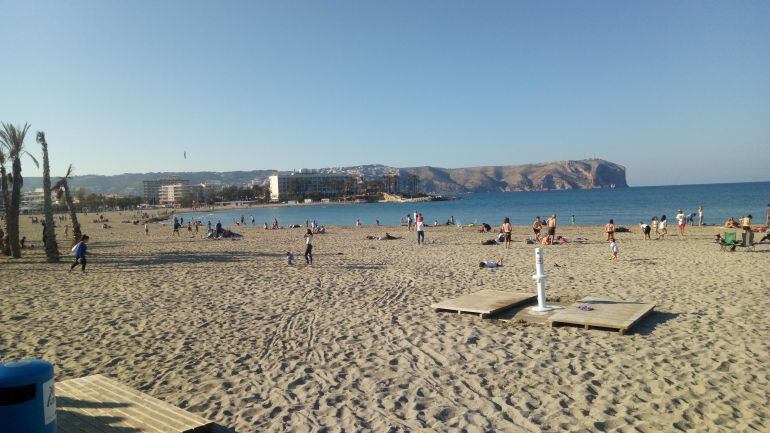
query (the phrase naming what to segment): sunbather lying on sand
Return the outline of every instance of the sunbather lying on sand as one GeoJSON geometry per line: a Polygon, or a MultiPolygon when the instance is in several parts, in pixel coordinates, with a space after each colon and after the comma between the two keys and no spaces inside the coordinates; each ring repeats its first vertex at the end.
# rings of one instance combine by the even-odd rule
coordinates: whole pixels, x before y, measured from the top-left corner
{"type": "Polygon", "coordinates": [[[479,267],[482,268],[493,268],[502,267],[503,265],[503,259],[501,258],[500,260],[496,262],[492,261],[486,261],[480,262],[479,267]]]}
{"type": "Polygon", "coordinates": [[[366,236],[366,239],[371,240],[392,240],[403,239],[400,237],[396,237],[391,235],[387,232],[382,236],[366,236]]]}

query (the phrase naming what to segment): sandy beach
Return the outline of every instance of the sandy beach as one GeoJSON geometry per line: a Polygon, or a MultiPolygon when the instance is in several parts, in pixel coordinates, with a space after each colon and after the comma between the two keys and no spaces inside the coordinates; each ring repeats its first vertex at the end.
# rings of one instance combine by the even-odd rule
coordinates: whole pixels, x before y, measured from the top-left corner
{"type": "Polygon", "coordinates": [[[611,331],[515,323],[433,311],[431,303],[481,289],[535,292],[533,246],[523,242],[530,229],[516,227],[512,249],[479,243],[494,236],[451,227],[427,228],[427,245],[417,246],[413,233],[397,227],[332,228],[314,238],[315,265],[304,265],[302,229],[266,231],[260,227],[232,228],[245,236],[239,240],[204,241],[202,232],[172,237],[170,227],[153,224],[147,237],[140,225],[118,223],[129,217],[107,213],[112,229],[103,229],[86,215],[83,231],[90,236],[88,273],[68,272],[69,248],[63,241],[63,227],[56,228],[61,250],[66,253],[61,264],[46,264],[40,240],[42,229],[22,216],[22,233],[36,246],[17,261],[0,257],[0,360],[40,356],[54,363],[58,381],[99,373],[240,432],[382,431],[565,432],[767,432],[770,385],[767,312],[770,307],[770,245],[758,245],[756,252],[723,253],[712,240],[722,227],[688,228],[686,240],[673,235],[662,241],[643,241],[638,232],[617,234],[621,258],[614,262],[600,227],[559,228],[566,238],[585,237],[591,241],[544,247],[550,299],[568,301],[591,295],[656,303],[656,311],[625,336],[611,331]],[[406,238],[392,241],[369,241],[364,236],[387,232],[406,238]],[[503,259],[505,267],[479,270],[478,261],[503,259]],[[289,249],[297,255],[297,265],[288,267],[284,257],[289,249]]]}

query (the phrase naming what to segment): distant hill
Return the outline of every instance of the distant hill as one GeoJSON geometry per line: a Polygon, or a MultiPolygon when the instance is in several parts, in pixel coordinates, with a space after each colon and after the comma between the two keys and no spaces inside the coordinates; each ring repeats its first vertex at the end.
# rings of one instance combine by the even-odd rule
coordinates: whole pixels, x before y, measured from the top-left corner
{"type": "MultiPolygon", "coordinates": [[[[627,187],[625,167],[600,159],[576,160],[509,166],[490,166],[448,169],[428,166],[418,167],[397,168],[380,165],[369,165],[320,169],[321,173],[342,172],[368,179],[390,174],[399,174],[403,180],[409,175],[419,175],[421,189],[427,192],[441,193],[488,192],[606,188],[613,187],[621,188],[627,187]]],[[[72,186],[86,188],[97,193],[108,193],[142,195],[142,181],[173,176],[177,176],[195,183],[210,181],[219,181],[227,185],[244,185],[251,181],[264,184],[270,175],[275,174],[277,170],[252,170],[254,171],[131,173],[110,176],[96,175],[84,175],[73,177],[72,186]]],[[[24,177],[24,191],[42,186],[42,179],[38,177],[24,177]]]]}
{"type": "Polygon", "coordinates": [[[399,169],[403,173],[416,174],[420,179],[421,186],[426,191],[444,193],[552,190],[604,188],[613,187],[627,187],[625,167],[599,159],[580,160],[511,166],[491,166],[448,169],[432,167],[416,167],[399,169]]]}

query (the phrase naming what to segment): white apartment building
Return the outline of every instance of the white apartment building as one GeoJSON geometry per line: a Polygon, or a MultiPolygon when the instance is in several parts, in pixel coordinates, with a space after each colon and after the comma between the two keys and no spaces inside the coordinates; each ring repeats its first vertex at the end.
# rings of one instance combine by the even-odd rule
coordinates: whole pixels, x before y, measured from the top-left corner
{"type": "Polygon", "coordinates": [[[297,172],[282,172],[269,177],[270,194],[271,200],[275,202],[287,200],[294,200],[310,198],[327,198],[339,196],[344,192],[345,184],[351,178],[345,174],[328,174],[320,173],[310,170],[304,169],[297,172]]]}

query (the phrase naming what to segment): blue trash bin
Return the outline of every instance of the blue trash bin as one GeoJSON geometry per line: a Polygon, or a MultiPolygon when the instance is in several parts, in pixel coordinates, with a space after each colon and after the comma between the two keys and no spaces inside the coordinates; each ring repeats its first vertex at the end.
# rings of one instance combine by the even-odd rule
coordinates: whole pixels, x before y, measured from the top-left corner
{"type": "Polygon", "coordinates": [[[52,364],[44,360],[31,359],[4,363],[0,363],[0,431],[18,433],[56,433],[56,406],[54,388],[54,370],[52,364]]]}

